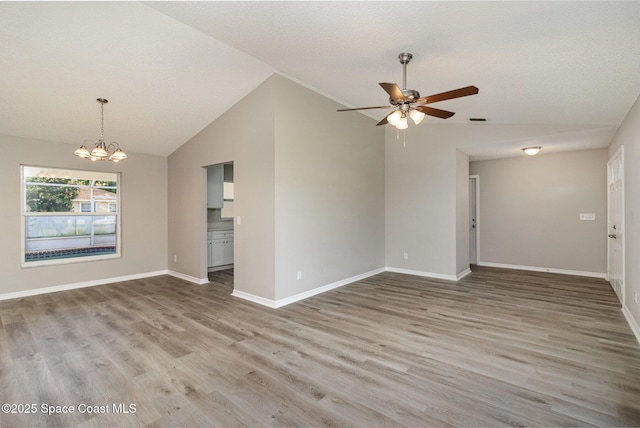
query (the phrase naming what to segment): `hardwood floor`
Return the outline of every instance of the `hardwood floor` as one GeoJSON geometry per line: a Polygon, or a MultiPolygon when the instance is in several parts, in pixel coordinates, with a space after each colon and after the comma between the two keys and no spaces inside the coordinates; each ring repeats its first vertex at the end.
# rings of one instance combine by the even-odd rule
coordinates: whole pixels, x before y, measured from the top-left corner
{"type": "Polygon", "coordinates": [[[231,297],[232,271],[215,275],[210,286],[197,286],[168,275],[0,302],[0,390],[3,403],[38,406],[34,414],[0,414],[0,426],[346,426],[368,427],[375,426],[640,426],[640,348],[623,317],[613,291],[604,280],[549,274],[476,267],[473,273],[457,283],[386,272],[276,310],[231,297]],[[42,405],[74,406],[75,413],[44,414],[42,405]],[[81,405],[100,406],[109,413],[87,413],[81,405]]]}

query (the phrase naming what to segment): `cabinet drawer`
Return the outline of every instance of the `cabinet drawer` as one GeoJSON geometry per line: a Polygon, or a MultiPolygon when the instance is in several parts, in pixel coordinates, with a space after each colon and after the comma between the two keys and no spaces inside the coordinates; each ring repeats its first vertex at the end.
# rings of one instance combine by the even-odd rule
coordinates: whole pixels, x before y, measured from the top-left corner
{"type": "Polygon", "coordinates": [[[231,231],[211,231],[209,232],[208,233],[208,239],[231,238],[233,238],[235,232],[231,231]]]}

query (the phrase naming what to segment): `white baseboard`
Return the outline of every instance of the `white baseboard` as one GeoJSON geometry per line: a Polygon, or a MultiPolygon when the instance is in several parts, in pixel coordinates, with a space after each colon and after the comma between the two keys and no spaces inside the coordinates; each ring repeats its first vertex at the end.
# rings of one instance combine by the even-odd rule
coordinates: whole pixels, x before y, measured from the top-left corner
{"type": "Polygon", "coordinates": [[[329,284],[304,292],[283,299],[275,300],[275,306],[277,308],[302,300],[348,284],[365,279],[374,275],[384,272],[384,268],[380,268],[365,273],[354,276],[329,284]]]}
{"type": "Polygon", "coordinates": [[[529,266],[507,264],[488,262],[479,262],[478,266],[494,267],[498,268],[511,269],[531,271],[553,273],[588,277],[599,278],[605,279],[606,273],[570,270],[529,266]]]}
{"type": "Polygon", "coordinates": [[[628,323],[638,342],[639,344],[640,342],[640,327],[626,306],[622,306],[622,311],[628,323]]]}
{"type": "Polygon", "coordinates": [[[209,282],[208,278],[198,278],[178,272],[173,271],[169,270],[167,273],[172,276],[191,282],[200,285],[208,284],[209,282]]]}
{"type": "Polygon", "coordinates": [[[163,270],[159,271],[149,272],[144,273],[114,277],[96,280],[67,284],[56,286],[46,287],[15,292],[0,294],[0,300],[6,300],[26,297],[43,294],[69,290],[97,286],[112,283],[133,280],[167,274],[168,270],[163,270]]]}
{"type": "Polygon", "coordinates": [[[472,273],[471,269],[469,268],[467,268],[467,269],[457,274],[456,279],[458,281],[470,274],[472,273]]]}
{"type": "Polygon", "coordinates": [[[266,306],[272,308],[276,309],[276,304],[275,300],[268,299],[248,293],[244,292],[234,289],[231,295],[239,298],[266,306]]]}
{"type": "Polygon", "coordinates": [[[313,296],[369,277],[381,273],[385,271],[384,267],[374,270],[319,287],[286,298],[275,300],[267,299],[262,297],[236,290],[233,291],[232,295],[256,303],[273,308],[279,308],[284,306],[313,296]]]}
{"type": "Polygon", "coordinates": [[[396,273],[426,277],[430,278],[447,280],[452,281],[458,281],[458,276],[421,271],[406,269],[390,267],[385,267],[385,271],[396,273]]]}

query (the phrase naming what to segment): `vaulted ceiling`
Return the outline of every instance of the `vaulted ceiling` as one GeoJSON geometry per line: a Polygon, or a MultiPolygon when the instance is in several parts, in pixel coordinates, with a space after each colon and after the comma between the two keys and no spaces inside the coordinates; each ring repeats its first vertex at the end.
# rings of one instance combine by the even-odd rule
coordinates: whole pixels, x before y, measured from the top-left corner
{"type": "MultiPolygon", "coordinates": [[[[388,98],[377,82],[402,82],[402,69],[396,56],[402,51],[414,54],[407,73],[407,87],[419,90],[423,96],[469,85],[480,87],[479,95],[442,102],[434,106],[458,113],[445,123],[469,123],[470,117],[485,117],[488,124],[545,124],[573,130],[540,137],[549,145],[569,149],[605,146],[640,92],[640,2],[346,2],[0,2],[0,134],[79,144],[99,136],[99,97],[110,99],[105,108],[105,138],[118,141],[129,151],[167,156],[228,109],[276,71],[350,107],[386,104],[388,98]]],[[[470,155],[476,159],[502,156],[506,146],[520,142],[499,141],[493,146],[474,148],[470,155]]],[[[362,112],[379,121],[389,111],[371,110],[362,112]]],[[[440,119],[428,118],[425,125],[445,122],[440,119]]]]}

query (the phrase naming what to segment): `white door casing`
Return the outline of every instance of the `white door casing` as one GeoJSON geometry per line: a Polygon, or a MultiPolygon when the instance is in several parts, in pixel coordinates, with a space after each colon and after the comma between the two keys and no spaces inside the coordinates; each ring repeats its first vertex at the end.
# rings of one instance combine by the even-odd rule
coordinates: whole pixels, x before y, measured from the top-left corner
{"type": "Polygon", "coordinates": [[[608,198],[607,196],[608,212],[607,222],[608,228],[608,243],[607,248],[608,252],[607,263],[607,278],[616,294],[623,307],[625,303],[624,264],[624,172],[624,148],[622,145],[607,163],[607,180],[608,198]]]}

